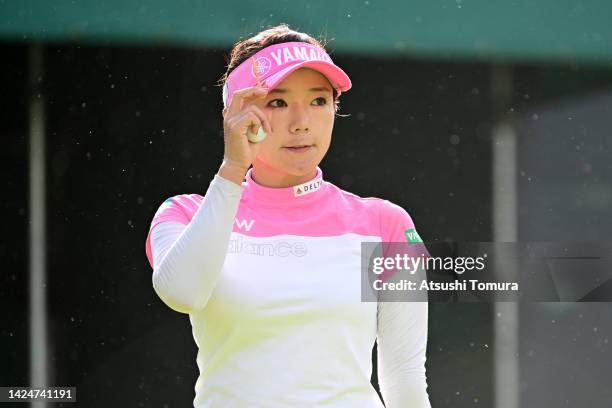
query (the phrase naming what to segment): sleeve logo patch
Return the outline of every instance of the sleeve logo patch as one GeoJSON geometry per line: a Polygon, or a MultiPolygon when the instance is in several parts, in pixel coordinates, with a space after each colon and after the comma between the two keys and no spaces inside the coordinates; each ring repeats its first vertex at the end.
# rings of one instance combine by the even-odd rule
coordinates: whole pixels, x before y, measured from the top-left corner
{"type": "Polygon", "coordinates": [[[407,242],[410,244],[422,243],[423,242],[421,238],[415,229],[407,229],[404,234],[405,234],[407,242]]]}

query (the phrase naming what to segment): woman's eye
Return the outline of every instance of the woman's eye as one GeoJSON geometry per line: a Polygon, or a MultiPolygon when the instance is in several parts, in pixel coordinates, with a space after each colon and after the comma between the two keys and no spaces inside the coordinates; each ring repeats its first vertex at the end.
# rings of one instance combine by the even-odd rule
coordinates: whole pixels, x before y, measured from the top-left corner
{"type": "Polygon", "coordinates": [[[327,99],[324,97],[320,97],[315,99],[315,103],[318,105],[325,105],[327,103],[327,99]]]}
{"type": "Polygon", "coordinates": [[[282,105],[281,106],[274,104],[277,102],[279,102],[285,105],[286,105],[284,101],[285,100],[279,99],[274,99],[268,103],[268,106],[275,107],[281,107],[282,105]]]}
{"type": "MultiPolygon", "coordinates": [[[[286,102],[284,100],[280,99],[274,99],[274,100],[269,101],[267,106],[275,108],[283,107],[286,106],[286,102]]],[[[319,106],[323,106],[327,104],[327,99],[324,97],[318,97],[312,102],[316,105],[319,106]]]]}

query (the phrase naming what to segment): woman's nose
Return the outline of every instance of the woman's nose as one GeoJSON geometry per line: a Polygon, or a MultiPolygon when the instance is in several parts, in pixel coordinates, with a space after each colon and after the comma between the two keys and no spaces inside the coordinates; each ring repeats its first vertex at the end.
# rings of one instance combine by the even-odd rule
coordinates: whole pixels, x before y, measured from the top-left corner
{"type": "Polygon", "coordinates": [[[300,106],[295,106],[292,113],[293,117],[292,118],[292,123],[291,128],[292,132],[307,132],[309,129],[309,115],[307,110],[308,109],[300,106]]]}

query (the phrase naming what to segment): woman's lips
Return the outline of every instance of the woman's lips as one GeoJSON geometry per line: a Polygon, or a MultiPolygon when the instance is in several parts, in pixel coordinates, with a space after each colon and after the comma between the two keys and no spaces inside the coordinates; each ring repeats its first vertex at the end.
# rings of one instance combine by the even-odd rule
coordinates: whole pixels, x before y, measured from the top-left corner
{"type": "Polygon", "coordinates": [[[288,151],[290,151],[296,153],[303,153],[307,152],[311,150],[313,146],[311,145],[306,145],[304,146],[293,146],[289,147],[289,146],[282,147],[288,151]]]}

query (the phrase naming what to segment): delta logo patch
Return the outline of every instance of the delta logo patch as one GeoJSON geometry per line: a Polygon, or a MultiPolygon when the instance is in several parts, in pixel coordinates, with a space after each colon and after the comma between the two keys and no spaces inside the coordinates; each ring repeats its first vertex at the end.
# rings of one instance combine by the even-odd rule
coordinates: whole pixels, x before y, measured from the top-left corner
{"type": "Polygon", "coordinates": [[[298,185],[294,186],[294,197],[299,197],[313,192],[320,188],[322,184],[322,180],[320,179],[318,180],[312,181],[298,185]]]}
{"type": "Polygon", "coordinates": [[[421,238],[415,229],[407,229],[405,232],[405,236],[408,243],[408,244],[412,244],[421,243],[423,242],[421,238]]]}

